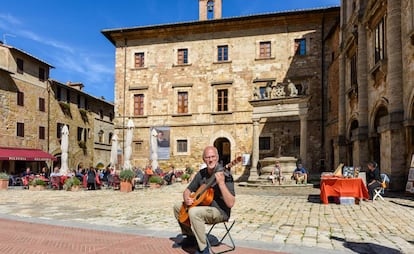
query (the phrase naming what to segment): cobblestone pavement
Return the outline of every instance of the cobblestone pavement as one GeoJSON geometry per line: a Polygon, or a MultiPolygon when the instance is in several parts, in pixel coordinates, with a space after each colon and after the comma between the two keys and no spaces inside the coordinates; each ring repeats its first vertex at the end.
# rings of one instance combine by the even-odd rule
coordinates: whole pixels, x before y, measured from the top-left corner
{"type": "MultiPolygon", "coordinates": [[[[232,230],[232,234],[237,246],[292,253],[374,253],[414,253],[414,229],[412,225],[414,218],[414,197],[389,193],[383,201],[363,202],[359,205],[351,205],[321,204],[319,197],[319,189],[309,185],[305,187],[281,187],[264,188],[236,187],[237,200],[231,216],[236,222],[232,230]]],[[[0,217],[77,227],[82,225],[87,228],[107,230],[113,232],[130,232],[164,238],[176,236],[180,231],[172,213],[173,204],[180,200],[185,185],[176,183],[159,189],[144,188],[128,193],[123,193],[109,189],[73,192],[48,190],[42,191],[31,191],[18,188],[0,192],[0,217]]]]}

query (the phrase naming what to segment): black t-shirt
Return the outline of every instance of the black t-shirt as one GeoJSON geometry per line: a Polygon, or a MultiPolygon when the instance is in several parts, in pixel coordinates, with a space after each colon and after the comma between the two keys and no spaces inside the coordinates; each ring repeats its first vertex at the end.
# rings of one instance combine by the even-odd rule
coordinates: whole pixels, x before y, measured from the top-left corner
{"type": "MultiPolygon", "coordinates": [[[[192,192],[196,192],[200,187],[200,186],[204,184],[211,183],[212,180],[211,188],[212,187],[214,191],[214,197],[212,203],[209,205],[218,208],[226,220],[230,217],[231,208],[227,207],[222,196],[219,186],[216,184],[214,175],[212,176],[208,175],[207,168],[203,168],[196,174],[193,180],[192,180],[187,188],[192,192]]],[[[224,171],[225,179],[225,183],[231,194],[235,196],[234,183],[233,177],[230,172],[224,171]]]]}

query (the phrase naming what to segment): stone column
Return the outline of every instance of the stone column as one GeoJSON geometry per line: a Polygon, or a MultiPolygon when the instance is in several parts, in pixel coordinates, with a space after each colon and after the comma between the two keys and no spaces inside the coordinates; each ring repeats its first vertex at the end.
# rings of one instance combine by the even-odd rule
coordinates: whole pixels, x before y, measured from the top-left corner
{"type": "Polygon", "coordinates": [[[345,81],[346,63],[344,53],[343,51],[339,57],[339,87],[338,110],[338,136],[336,141],[337,145],[337,151],[335,160],[339,163],[344,162],[346,158],[346,119],[346,112],[345,85],[345,81]]]}
{"type": "Polygon", "coordinates": [[[355,145],[357,142],[358,152],[353,155],[353,165],[356,166],[360,165],[361,166],[367,161],[369,157],[368,140],[368,65],[366,28],[361,22],[358,26],[358,35],[357,40],[358,40],[357,63],[357,71],[358,93],[358,129],[356,139],[354,143],[355,145]]]}
{"type": "Polygon", "coordinates": [[[307,165],[307,141],[308,137],[307,128],[307,116],[308,115],[300,113],[302,114],[299,114],[300,122],[300,157],[304,166],[305,167],[309,167],[309,165],[307,165]]]}
{"type": "Polygon", "coordinates": [[[387,75],[388,84],[387,89],[387,95],[389,103],[388,108],[389,115],[388,124],[381,133],[381,154],[389,152],[390,157],[386,160],[381,159],[381,166],[384,171],[388,169],[391,174],[391,189],[399,191],[403,190],[405,185],[406,172],[408,168],[405,157],[406,151],[401,151],[400,147],[404,147],[404,131],[402,123],[404,120],[403,111],[404,113],[403,94],[403,67],[402,63],[401,18],[401,0],[387,1],[387,26],[386,30],[387,42],[387,56],[388,60],[387,67],[388,70],[387,75]],[[386,148],[383,144],[388,145],[386,148]]]}
{"type": "Polygon", "coordinates": [[[397,112],[401,112],[405,109],[403,108],[402,79],[402,52],[401,29],[401,0],[395,0],[393,1],[387,1],[387,26],[386,30],[387,44],[387,55],[388,59],[387,70],[388,68],[387,76],[387,80],[389,80],[389,83],[387,87],[387,94],[389,102],[389,110],[388,110],[391,114],[397,112]]]}
{"type": "Polygon", "coordinates": [[[259,160],[259,123],[260,119],[253,119],[253,139],[252,156],[251,161],[252,161],[250,170],[250,174],[248,180],[250,181],[254,181],[258,179],[257,168],[257,164],[259,160]]]}

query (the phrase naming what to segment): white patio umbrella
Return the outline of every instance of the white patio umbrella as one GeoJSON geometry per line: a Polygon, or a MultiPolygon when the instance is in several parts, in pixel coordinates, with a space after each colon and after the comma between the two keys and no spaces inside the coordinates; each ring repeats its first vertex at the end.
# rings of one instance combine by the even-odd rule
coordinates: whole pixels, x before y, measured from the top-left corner
{"type": "Polygon", "coordinates": [[[66,175],[68,172],[68,158],[69,138],[69,131],[67,125],[64,125],[61,131],[61,166],[60,171],[62,175],[66,175]]]}
{"type": "Polygon", "coordinates": [[[134,127],[135,127],[132,119],[129,119],[127,126],[126,140],[125,145],[125,154],[124,165],[124,169],[131,169],[132,167],[130,160],[131,159],[132,151],[132,147],[133,131],[134,127]]]}
{"type": "Polygon", "coordinates": [[[112,137],[111,146],[110,167],[115,169],[116,168],[118,148],[118,138],[116,134],[115,133],[112,137]]]}
{"type": "Polygon", "coordinates": [[[158,145],[157,140],[158,134],[155,128],[153,128],[151,132],[150,138],[151,144],[151,152],[152,168],[154,171],[157,167],[158,169],[158,145]]]}

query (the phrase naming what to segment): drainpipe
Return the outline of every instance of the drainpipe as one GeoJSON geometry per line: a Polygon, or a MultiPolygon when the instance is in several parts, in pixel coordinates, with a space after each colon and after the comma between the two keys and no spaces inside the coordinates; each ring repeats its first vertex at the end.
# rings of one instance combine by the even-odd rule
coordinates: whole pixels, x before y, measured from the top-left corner
{"type": "Polygon", "coordinates": [[[127,40],[128,39],[124,38],[124,68],[123,87],[123,108],[122,125],[122,129],[123,147],[123,152],[122,150],[123,159],[124,161],[125,155],[125,147],[126,149],[125,140],[125,126],[126,108],[126,73],[127,55],[127,40]]]}

